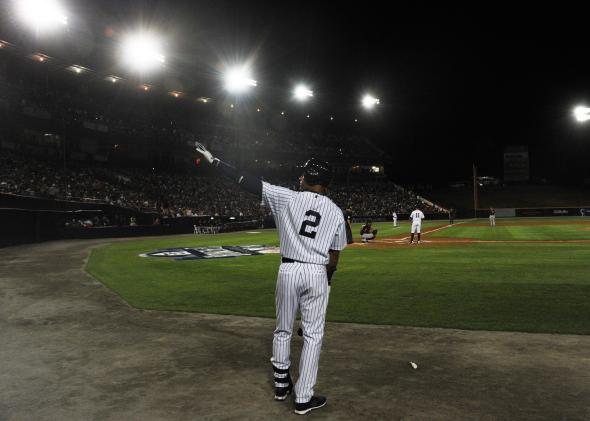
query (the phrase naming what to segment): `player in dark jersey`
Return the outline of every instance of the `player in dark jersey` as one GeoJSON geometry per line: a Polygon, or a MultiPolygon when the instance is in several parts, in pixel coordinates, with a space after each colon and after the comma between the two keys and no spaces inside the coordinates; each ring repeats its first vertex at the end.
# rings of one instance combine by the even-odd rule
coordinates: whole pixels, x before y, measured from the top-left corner
{"type": "Polygon", "coordinates": [[[353,241],[352,236],[352,232],[353,214],[351,206],[348,206],[344,211],[344,216],[347,226],[346,232],[347,236],[347,243],[352,245],[353,241]]]}
{"type": "Polygon", "coordinates": [[[449,224],[451,225],[454,224],[455,214],[455,210],[454,208],[450,208],[448,211],[449,220],[449,224]]]}
{"type": "Polygon", "coordinates": [[[362,238],[362,243],[366,243],[370,240],[375,239],[377,234],[378,230],[372,228],[372,222],[369,220],[361,227],[360,234],[362,238]]]}

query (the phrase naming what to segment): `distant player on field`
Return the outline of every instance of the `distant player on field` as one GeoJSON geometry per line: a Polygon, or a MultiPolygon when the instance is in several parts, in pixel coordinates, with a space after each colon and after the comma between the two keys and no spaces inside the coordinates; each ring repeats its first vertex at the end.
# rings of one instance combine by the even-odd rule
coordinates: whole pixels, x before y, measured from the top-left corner
{"type": "Polygon", "coordinates": [[[363,243],[367,243],[369,239],[370,240],[375,239],[377,234],[378,230],[372,228],[372,223],[369,219],[361,228],[360,233],[362,240],[363,243]]]}
{"type": "Polygon", "coordinates": [[[394,210],[392,214],[393,223],[393,227],[396,228],[397,226],[397,214],[394,210]]]}
{"type": "Polygon", "coordinates": [[[352,235],[352,231],[353,215],[352,208],[350,205],[345,209],[344,213],[344,217],[347,224],[347,241],[348,245],[353,243],[352,235]]]}
{"type": "Polygon", "coordinates": [[[411,236],[409,244],[413,244],[415,234],[417,234],[417,244],[420,244],[421,240],[421,222],[425,217],[422,211],[417,208],[410,214],[409,218],[412,222],[411,231],[411,236]]]}
{"type": "Polygon", "coordinates": [[[496,226],[495,215],[496,212],[494,211],[496,210],[491,207],[490,206],[489,213],[489,222],[491,227],[495,227],[496,226]]]}

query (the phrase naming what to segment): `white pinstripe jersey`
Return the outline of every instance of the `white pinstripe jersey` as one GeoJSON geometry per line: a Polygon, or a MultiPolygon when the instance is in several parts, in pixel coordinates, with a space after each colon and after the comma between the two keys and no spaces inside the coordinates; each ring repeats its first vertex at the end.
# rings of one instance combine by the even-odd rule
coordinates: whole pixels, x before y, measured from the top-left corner
{"type": "Polygon", "coordinates": [[[279,234],[281,256],[302,262],[325,265],[329,263],[329,250],[343,250],[346,246],[346,233],[344,217],[341,209],[328,198],[320,194],[308,191],[296,192],[289,189],[263,182],[262,195],[264,201],[271,209],[279,234]]]}

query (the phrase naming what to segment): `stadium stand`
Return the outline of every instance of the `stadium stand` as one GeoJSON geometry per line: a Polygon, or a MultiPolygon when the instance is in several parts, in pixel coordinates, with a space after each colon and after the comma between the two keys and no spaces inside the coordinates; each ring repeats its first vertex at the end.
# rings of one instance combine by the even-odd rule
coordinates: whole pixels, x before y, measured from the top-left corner
{"type": "Polygon", "coordinates": [[[221,103],[210,106],[174,98],[161,92],[149,94],[128,84],[119,86],[91,77],[73,77],[58,66],[30,64],[30,59],[14,54],[5,54],[0,61],[0,179],[1,206],[4,214],[36,228],[26,238],[37,240],[64,236],[63,227],[71,232],[101,227],[105,235],[120,235],[106,227],[128,227],[134,229],[120,234],[139,232],[136,226],[151,227],[144,234],[166,233],[161,227],[175,225],[176,232],[192,232],[195,226],[219,226],[219,230],[269,225],[267,209],[262,208],[259,202],[226,181],[211,176],[206,169],[194,165],[193,141],[197,138],[228,159],[276,184],[293,187],[300,172],[299,165],[312,155],[332,162],[337,173],[330,194],[341,208],[351,206],[357,218],[388,218],[394,209],[400,216],[418,206],[428,213],[441,213],[442,209],[388,180],[381,174],[352,173],[351,168],[387,166],[388,156],[354,128],[285,118],[277,110],[261,112],[230,107],[221,103]]]}
{"type": "MultiPolygon", "coordinates": [[[[114,169],[93,167],[60,169],[35,159],[27,159],[14,153],[3,151],[0,161],[2,172],[0,176],[0,192],[23,196],[107,204],[143,211],[156,212],[165,217],[202,216],[206,215],[221,216],[255,216],[267,211],[261,209],[260,203],[225,180],[209,177],[200,177],[190,173],[156,173],[140,169],[114,169]]],[[[331,197],[343,208],[350,206],[361,216],[376,218],[388,216],[393,210],[401,214],[410,212],[416,206],[424,208],[426,212],[435,212],[436,208],[428,206],[416,195],[391,182],[385,181],[334,183],[331,189],[331,197]]],[[[290,186],[284,178],[270,180],[277,184],[290,186]]]]}

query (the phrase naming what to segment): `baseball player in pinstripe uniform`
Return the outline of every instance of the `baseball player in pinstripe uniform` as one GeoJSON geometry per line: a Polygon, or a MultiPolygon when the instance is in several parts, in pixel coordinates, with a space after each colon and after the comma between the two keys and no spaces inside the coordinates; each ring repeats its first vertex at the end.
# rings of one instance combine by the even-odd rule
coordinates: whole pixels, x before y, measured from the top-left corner
{"type": "Polygon", "coordinates": [[[421,232],[421,225],[422,221],[425,217],[422,211],[417,208],[410,214],[409,220],[412,220],[411,232],[411,236],[409,244],[413,244],[415,234],[417,234],[417,244],[420,244],[421,232]]]}
{"type": "Polygon", "coordinates": [[[272,363],[275,386],[275,399],[283,401],[294,388],[295,400],[295,414],[305,414],[326,404],[326,397],[314,395],[314,386],[316,382],[329,294],[329,284],[338,262],[340,251],[344,249],[347,243],[346,223],[341,209],[325,196],[326,189],[332,177],[332,169],[327,163],[311,158],[305,165],[300,180],[301,191],[297,192],[286,188],[276,186],[247,175],[214,157],[204,146],[197,142],[196,148],[213,166],[238,182],[241,187],[260,196],[273,214],[279,234],[282,260],[278,275],[275,295],[276,315],[276,327],[274,333],[272,363]],[[290,348],[294,323],[298,308],[301,314],[304,341],[299,364],[299,376],[294,386],[289,371],[291,365],[290,348]]]}

